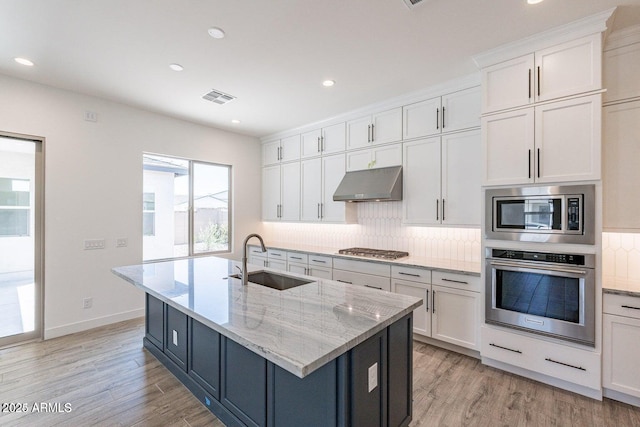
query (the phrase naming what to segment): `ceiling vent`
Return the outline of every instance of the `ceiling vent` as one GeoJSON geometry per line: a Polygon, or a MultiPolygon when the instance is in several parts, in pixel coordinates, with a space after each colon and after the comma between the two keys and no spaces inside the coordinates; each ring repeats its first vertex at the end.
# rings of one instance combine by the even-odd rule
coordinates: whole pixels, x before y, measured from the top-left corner
{"type": "Polygon", "coordinates": [[[410,10],[411,9],[412,9],[421,3],[425,2],[425,0],[404,0],[404,2],[410,10]]]}
{"type": "Polygon", "coordinates": [[[212,90],[205,94],[202,98],[209,101],[222,105],[227,103],[237,98],[236,97],[216,90],[212,90]]]}

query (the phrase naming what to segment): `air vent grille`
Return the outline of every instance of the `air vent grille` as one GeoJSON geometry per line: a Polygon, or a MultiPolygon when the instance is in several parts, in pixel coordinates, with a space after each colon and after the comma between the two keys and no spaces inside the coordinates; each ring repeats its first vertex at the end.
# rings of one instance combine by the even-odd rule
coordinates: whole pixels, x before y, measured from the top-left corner
{"type": "Polygon", "coordinates": [[[404,1],[408,8],[412,9],[413,8],[419,4],[425,1],[426,0],[404,0],[404,1]]]}
{"type": "Polygon", "coordinates": [[[236,97],[216,90],[212,90],[201,97],[208,101],[214,102],[214,103],[222,105],[227,103],[237,98],[236,97]]]}

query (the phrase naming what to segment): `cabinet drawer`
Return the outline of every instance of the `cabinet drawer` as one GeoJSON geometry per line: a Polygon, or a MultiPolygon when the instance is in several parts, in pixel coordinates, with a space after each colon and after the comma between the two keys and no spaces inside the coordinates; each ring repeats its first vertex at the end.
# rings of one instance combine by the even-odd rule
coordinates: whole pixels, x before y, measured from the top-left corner
{"type": "Polygon", "coordinates": [[[333,268],[336,269],[350,271],[367,274],[381,276],[390,277],[391,273],[390,265],[381,263],[361,261],[339,258],[335,258],[333,262],[333,268]]]}
{"type": "Polygon", "coordinates": [[[314,266],[326,268],[332,268],[333,266],[332,257],[312,254],[308,254],[308,263],[310,267],[314,266]]]}
{"type": "Polygon", "coordinates": [[[338,270],[333,270],[333,280],[345,283],[379,289],[387,291],[390,291],[391,287],[389,277],[384,277],[348,271],[338,270]]]}
{"type": "Polygon", "coordinates": [[[481,283],[481,277],[478,275],[474,275],[461,273],[457,273],[438,271],[433,271],[432,276],[432,282],[433,284],[447,287],[473,291],[476,292],[480,292],[482,288],[481,283]]]}
{"type": "Polygon", "coordinates": [[[267,258],[268,252],[262,252],[261,248],[258,246],[253,246],[249,245],[248,248],[248,255],[255,255],[263,257],[267,258]]]}
{"type": "Polygon", "coordinates": [[[267,253],[269,259],[286,261],[287,257],[287,252],[283,250],[277,249],[268,249],[267,253]]]}
{"type": "Polygon", "coordinates": [[[431,278],[432,274],[431,270],[421,268],[392,265],[391,268],[391,276],[392,278],[416,282],[427,284],[431,283],[431,278]]]}
{"type": "Polygon", "coordinates": [[[555,378],[594,389],[599,389],[601,382],[601,373],[600,354],[595,352],[545,341],[527,336],[486,327],[482,327],[481,352],[482,356],[506,363],[555,378]]]}
{"type": "Polygon", "coordinates": [[[308,262],[308,254],[301,253],[297,252],[287,252],[287,261],[290,263],[307,264],[308,262]]]}
{"type": "Polygon", "coordinates": [[[603,311],[606,313],[618,315],[638,319],[640,319],[640,297],[636,297],[625,295],[609,294],[605,293],[603,296],[603,311]]]}

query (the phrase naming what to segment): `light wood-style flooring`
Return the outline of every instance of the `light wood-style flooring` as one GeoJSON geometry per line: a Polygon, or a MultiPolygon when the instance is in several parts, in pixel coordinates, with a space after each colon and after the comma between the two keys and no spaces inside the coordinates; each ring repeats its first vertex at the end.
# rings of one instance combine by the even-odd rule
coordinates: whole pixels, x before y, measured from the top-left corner
{"type": "MultiPolygon", "coordinates": [[[[0,404],[27,403],[28,413],[0,413],[0,426],[222,426],[220,422],[166,369],[142,347],[144,324],[142,318],[59,338],[0,350],[0,404]],[[32,412],[34,403],[44,403],[56,412],[32,412]],[[71,410],[65,413],[65,404],[70,404],[71,410]]],[[[640,408],[606,399],[600,402],[484,366],[476,359],[424,344],[414,343],[414,426],[640,426],[640,408]]]]}

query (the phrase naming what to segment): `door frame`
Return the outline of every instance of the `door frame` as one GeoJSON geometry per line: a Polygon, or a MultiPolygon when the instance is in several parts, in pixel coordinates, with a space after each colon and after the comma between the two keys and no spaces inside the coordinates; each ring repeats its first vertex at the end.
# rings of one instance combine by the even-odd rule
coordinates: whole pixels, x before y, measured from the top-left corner
{"type": "Polygon", "coordinates": [[[45,299],[44,272],[45,259],[44,255],[45,241],[44,237],[45,215],[45,137],[8,132],[0,130],[0,137],[14,139],[30,141],[36,143],[35,159],[34,214],[34,281],[35,291],[34,300],[35,308],[34,331],[4,337],[0,337],[0,348],[12,346],[32,341],[42,340],[44,332],[44,303],[45,299]]]}

